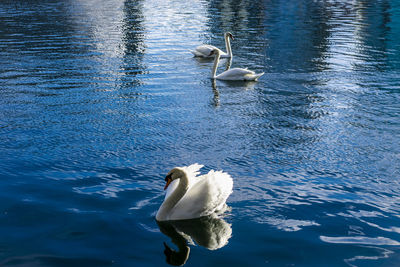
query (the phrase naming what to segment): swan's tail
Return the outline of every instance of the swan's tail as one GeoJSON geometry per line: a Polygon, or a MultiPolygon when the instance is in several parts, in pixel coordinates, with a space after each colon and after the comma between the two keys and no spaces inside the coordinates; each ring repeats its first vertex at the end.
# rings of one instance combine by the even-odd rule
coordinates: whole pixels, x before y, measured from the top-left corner
{"type": "Polygon", "coordinates": [[[252,74],[248,74],[245,76],[246,80],[253,81],[257,81],[259,77],[261,77],[264,73],[265,72],[257,74],[256,73],[252,74]]]}

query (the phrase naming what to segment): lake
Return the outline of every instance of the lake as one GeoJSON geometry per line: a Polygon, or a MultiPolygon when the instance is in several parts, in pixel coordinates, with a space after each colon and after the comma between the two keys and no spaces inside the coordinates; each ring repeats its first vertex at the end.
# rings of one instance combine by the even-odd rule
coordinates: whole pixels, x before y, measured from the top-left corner
{"type": "Polygon", "coordinates": [[[34,1],[6,0],[0,2],[0,266],[165,266],[169,264],[191,266],[397,266],[400,258],[400,2],[393,0],[368,1],[364,0],[213,1],[141,0],[134,1],[54,0],[34,1]],[[227,202],[231,210],[217,218],[204,218],[182,222],[158,224],[154,217],[164,198],[164,177],[174,166],[186,166],[195,163],[203,164],[202,174],[212,170],[222,170],[230,174],[234,181],[233,192],[227,202]],[[218,74],[228,67],[241,67],[265,73],[257,82],[236,82],[212,81],[210,77],[213,60],[195,58],[189,51],[201,44],[211,44],[225,50],[223,34],[228,31],[233,34],[233,60],[221,59],[218,74]]]}

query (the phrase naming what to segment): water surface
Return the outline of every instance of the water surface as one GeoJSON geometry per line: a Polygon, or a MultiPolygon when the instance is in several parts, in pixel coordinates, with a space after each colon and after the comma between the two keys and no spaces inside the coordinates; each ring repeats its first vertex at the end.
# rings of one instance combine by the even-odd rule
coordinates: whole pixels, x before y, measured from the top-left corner
{"type": "MultiPolygon", "coordinates": [[[[116,1],[1,1],[0,9],[0,265],[8,266],[167,266],[163,243],[187,257],[185,266],[394,266],[400,261],[400,43],[400,5],[395,1],[223,1],[164,1],[158,0],[116,1]],[[234,191],[227,203],[233,209],[220,220],[207,219],[175,226],[188,235],[193,234],[193,242],[188,242],[168,226],[162,228],[155,222],[155,214],[163,199],[164,176],[173,167],[196,163],[205,164],[203,174],[212,169],[224,170],[234,178],[234,191]],[[226,30],[234,34],[232,67],[245,67],[264,74],[257,83],[210,81],[212,61],[193,58],[189,51],[203,42],[224,48],[223,34],[226,30]],[[192,229],[203,230],[216,239],[196,239],[192,229]]],[[[218,71],[223,71],[227,62],[223,60],[218,71]]]]}

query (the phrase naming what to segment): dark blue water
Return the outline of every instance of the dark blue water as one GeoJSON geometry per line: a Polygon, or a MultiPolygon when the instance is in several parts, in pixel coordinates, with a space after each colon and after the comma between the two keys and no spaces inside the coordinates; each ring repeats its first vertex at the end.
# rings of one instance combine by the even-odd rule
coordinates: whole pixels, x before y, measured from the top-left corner
{"type": "MultiPolygon", "coordinates": [[[[396,0],[365,1],[313,1],[309,0],[269,1],[165,1],[159,0],[115,1],[16,1],[0,1],[0,266],[167,266],[163,242],[176,252],[172,263],[190,266],[397,266],[400,261],[400,5],[396,0]],[[156,224],[155,214],[163,199],[164,175],[174,167],[196,163],[205,164],[203,173],[211,169],[222,169],[234,178],[234,190],[228,201],[231,211],[216,221],[196,221],[174,227],[156,224]],[[209,78],[212,62],[193,58],[189,51],[201,43],[209,43],[224,49],[223,34],[226,30],[234,34],[232,67],[245,67],[264,74],[257,83],[212,83],[209,78]],[[221,247],[213,247],[203,240],[212,232],[227,242],[221,247]],[[193,231],[200,231],[202,239],[197,239],[193,231]]],[[[226,59],[219,70],[225,69],[226,59]]]]}

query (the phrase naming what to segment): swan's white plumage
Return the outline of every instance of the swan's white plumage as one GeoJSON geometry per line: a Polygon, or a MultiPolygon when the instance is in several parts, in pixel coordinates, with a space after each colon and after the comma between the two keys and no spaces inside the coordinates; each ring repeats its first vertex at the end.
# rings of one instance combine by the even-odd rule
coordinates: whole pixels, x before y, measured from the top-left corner
{"type": "Polygon", "coordinates": [[[192,178],[189,184],[192,184],[187,192],[171,211],[171,219],[194,218],[209,215],[222,209],[226,200],[231,193],[233,184],[232,179],[228,174],[211,170],[208,174],[192,178]]]}
{"type": "Polygon", "coordinates": [[[255,80],[259,77],[263,75],[264,73],[257,74],[253,71],[247,69],[237,68],[232,68],[216,76],[216,79],[227,80],[255,80]]]}
{"type": "Polygon", "coordinates": [[[191,51],[192,54],[197,57],[214,57],[212,56],[214,55],[210,56],[210,54],[213,50],[218,49],[222,58],[228,57],[232,57],[218,48],[214,46],[210,45],[200,45],[195,48],[195,50],[191,51]]]}
{"type": "MultiPolygon", "coordinates": [[[[180,168],[185,172],[189,182],[187,191],[172,208],[165,212],[165,207],[161,206],[157,213],[156,218],[158,220],[179,220],[196,218],[210,215],[217,212],[222,212],[226,206],[226,200],[232,192],[233,185],[233,181],[230,175],[224,172],[211,170],[208,174],[198,176],[199,170],[204,165],[194,164],[187,167],[180,168]]],[[[164,202],[172,195],[175,190],[179,189],[180,179],[176,179],[171,183],[167,189],[166,196],[164,202]]]]}
{"type": "Polygon", "coordinates": [[[232,52],[230,43],[229,38],[232,38],[233,41],[233,37],[231,33],[228,32],[224,34],[225,44],[227,52],[224,52],[218,48],[212,45],[208,45],[206,44],[198,46],[193,51],[189,51],[196,57],[201,57],[206,58],[213,57],[215,56],[210,53],[214,50],[218,50],[222,58],[228,58],[232,57],[232,52]]]}
{"type": "Polygon", "coordinates": [[[260,73],[258,74],[253,71],[249,70],[246,68],[235,68],[229,69],[223,72],[218,75],[216,75],[217,68],[219,63],[220,56],[220,52],[216,49],[217,50],[213,50],[211,54],[215,54],[215,57],[213,67],[211,73],[211,78],[214,79],[224,80],[237,81],[255,81],[265,73],[260,73]]]}
{"type": "MultiPolygon", "coordinates": [[[[197,179],[199,178],[196,176],[200,174],[200,169],[205,166],[197,163],[196,163],[189,166],[179,167],[185,171],[188,177],[189,181],[189,188],[195,184],[197,179]]],[[[171,193],[175,190],[179,183],[179,179],[172,181],[170,185],[168,187],[166,191],[165,199],[167,199],[171,193]]]]}

